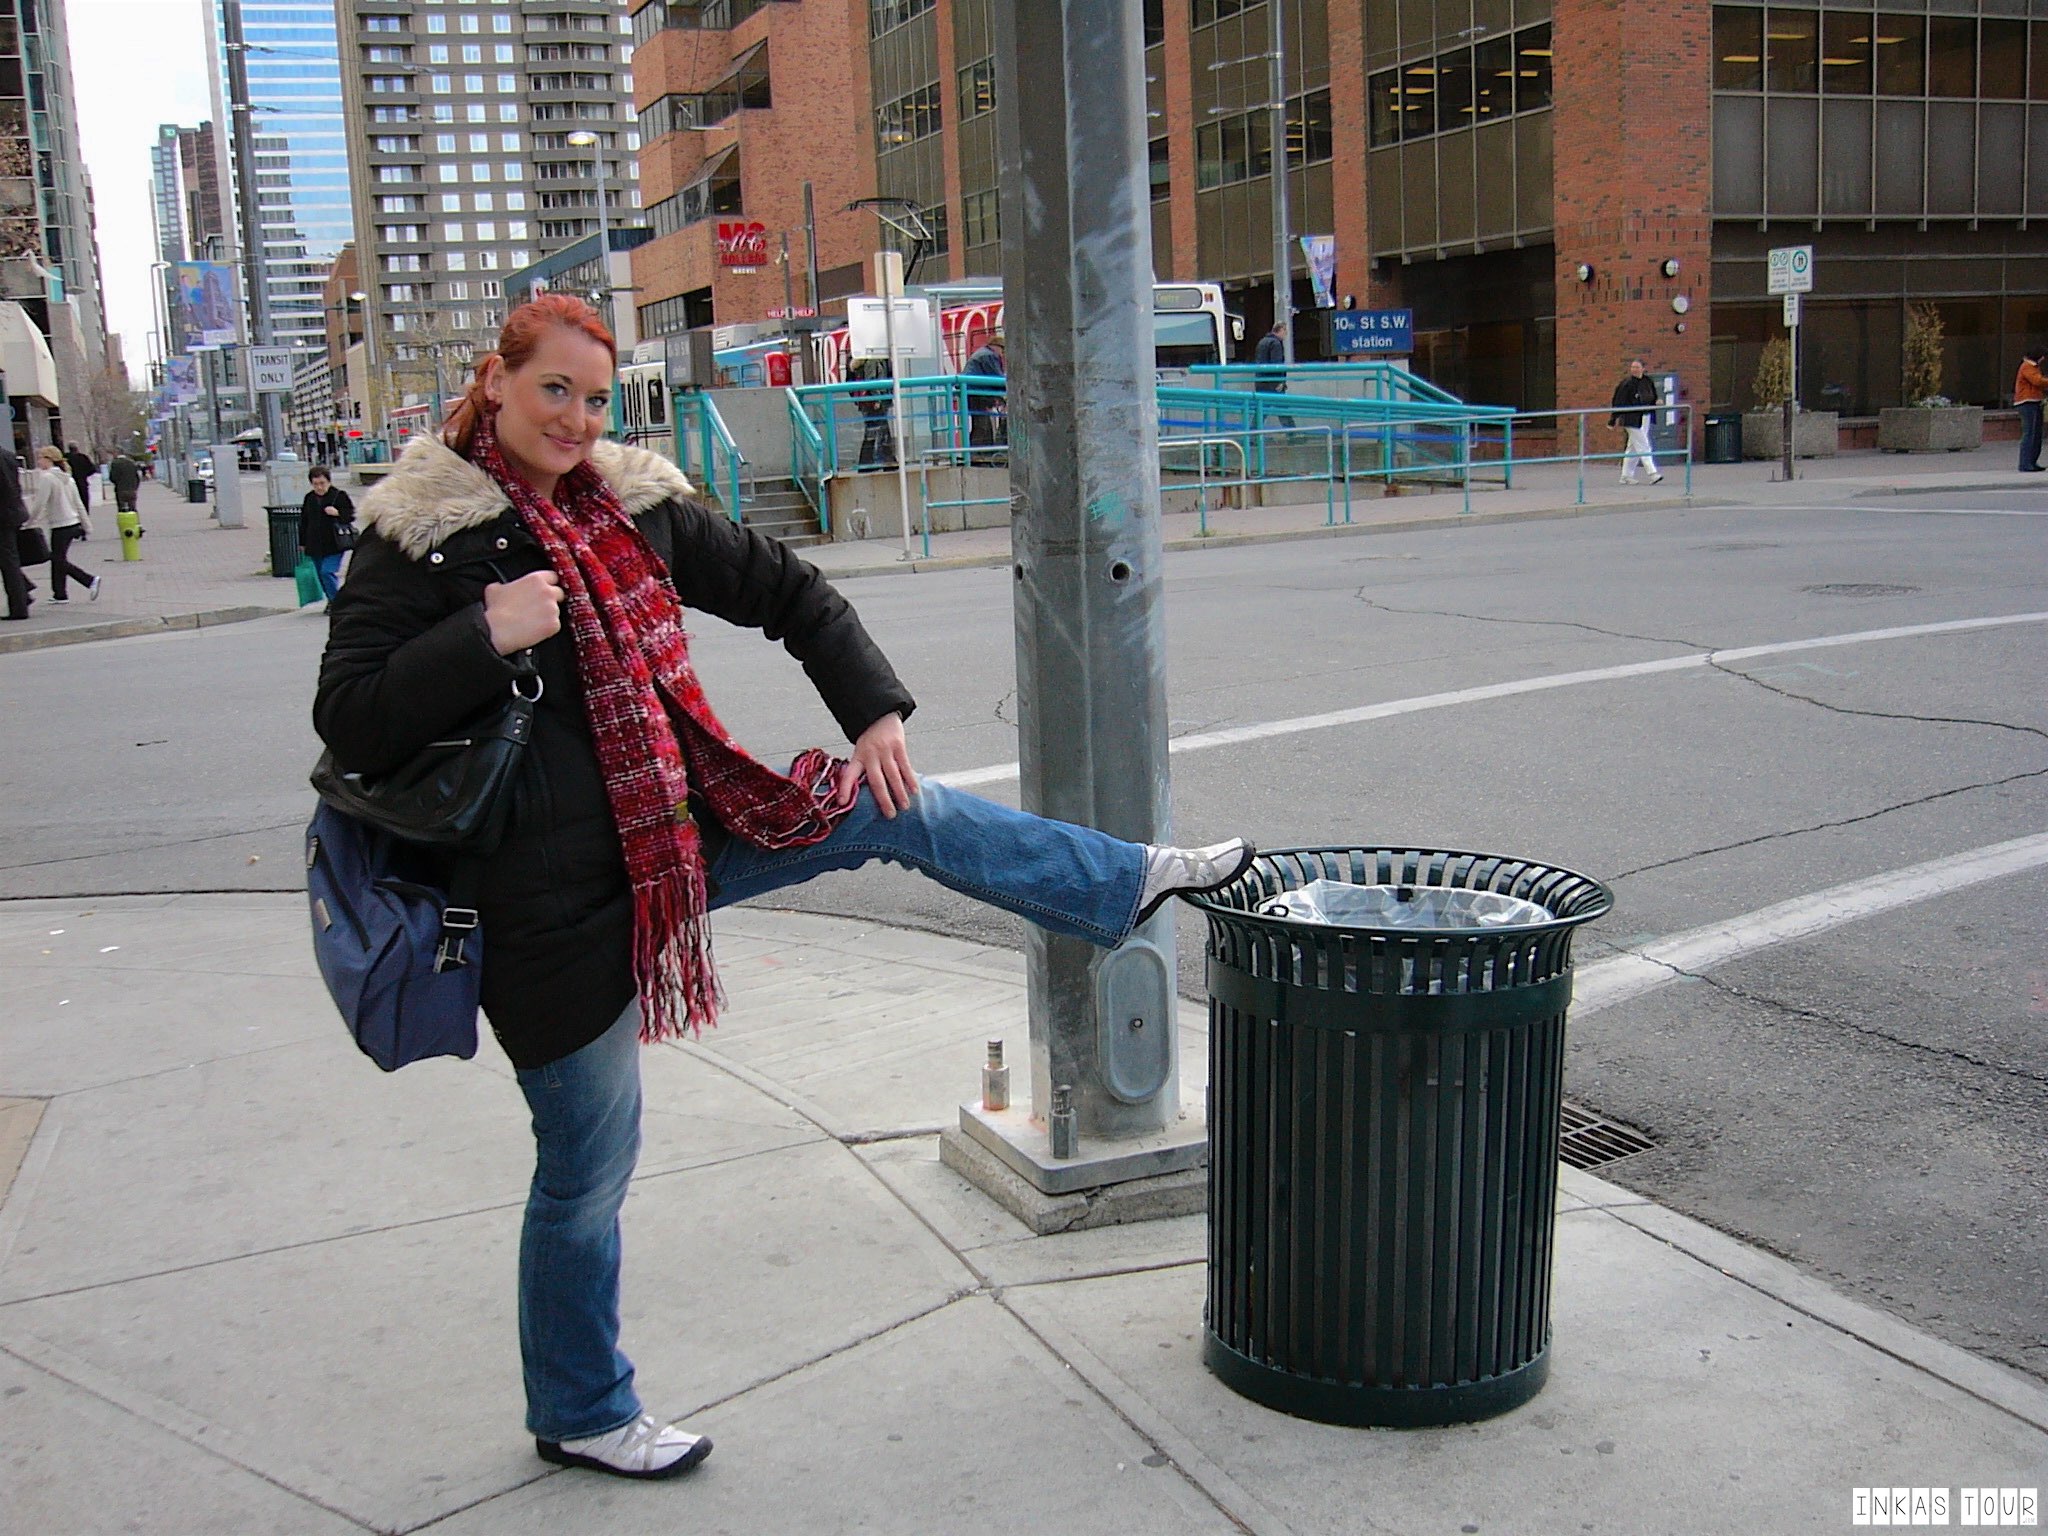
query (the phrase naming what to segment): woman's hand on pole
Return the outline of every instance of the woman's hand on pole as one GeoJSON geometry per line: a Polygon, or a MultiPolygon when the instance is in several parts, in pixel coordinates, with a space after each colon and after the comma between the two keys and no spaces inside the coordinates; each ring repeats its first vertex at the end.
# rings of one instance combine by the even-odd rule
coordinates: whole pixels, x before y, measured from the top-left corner
{"type": "MultiPolygon", "coordinates": [[[[851,777],[853,787],[865,781],[884,819],[892,819],[917,793],[917,779],[910,760],[902,717],[891,711],[870,725],[855,742],[852,759],[841,772],[851,777]]],[[[842,792],[847,786],[847,779],[842,778],[842,792]]]]}
{"type": "Polygon", "coordinates": [[[492,644],[499,654],[508,656],[531,647],[555,635],[561,627],[561,607],[564,597],[559,577],[551,570],[533,572],[510,583],[490,583],[484,590],[485,616],[492,644]]]}

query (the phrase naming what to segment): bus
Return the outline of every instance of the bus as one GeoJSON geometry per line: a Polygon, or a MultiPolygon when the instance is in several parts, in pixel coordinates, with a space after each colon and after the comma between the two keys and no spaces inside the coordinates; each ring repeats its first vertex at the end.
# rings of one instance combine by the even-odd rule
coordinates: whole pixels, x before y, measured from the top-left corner
{"type": "MultiPolygon", "coordinates": [[[[1153,290],[1154,363],[1162,382],[1180,382],[1193,366],[1227,364],[1231,345],[1244,339],[1244,319],[1226,310],[1220,285],[1203,282],[1155,283],[1153,290]]],[[[1004,304],[999,283],[972,281],[935,285],[917,291],[939,301],[942,361],[946,372],[958,372],[994,331],[1003,328],[1004,304]]],[[[850,333],[843,327],[819,335],[814,342],[818,374],[827,382],[845,382],[851,362],[850,333]]]]}

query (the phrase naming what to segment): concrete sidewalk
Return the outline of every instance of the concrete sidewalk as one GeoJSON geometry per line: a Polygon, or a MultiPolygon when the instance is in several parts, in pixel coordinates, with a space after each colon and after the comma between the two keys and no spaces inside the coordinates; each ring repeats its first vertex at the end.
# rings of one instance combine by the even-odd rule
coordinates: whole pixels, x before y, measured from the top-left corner
{"type": "MultiPolygon", "coordinates": [[[[1469,498],[1455,488],[1426,493],[1412,485],[1390,498],[1371,495],[1362,481],[1348,510],[1339,499],[1164,515],[1161,529],[1168,549],[1185,550],[1288,540],[1402,532],[1444,525],[1480,525],[1692,505],[1829,504],[1870,500],[1875,510],[1887,495],[2014,489],[2048,493],[2040,481],[2015,472],[2015,444],[1999,443],[1965,454],[1903,456],[1867,452],[1799,463],[1799,480],[1779,484],[1773,463],[1694,467],[1689,497],[1682,465],[1669,465],[1662,485],[1622,487],[1613,461],[1589,462],[1582,494],[1576,465],[1538,465],[1517,470],[1515,489],[1475,484],[1469,498]]],[[[146,529],[141,562],[122,562],[110,504],[95,507],[97,533],[79,554],[79,563],[107,577],[100,602],[80,596],[64,607],[48,601],[47,572],[31,571],[41,590],[28,622],[0,629],[0,653],[258,617],[296,607],[292,583],[270,575],[261,476],[242,477],[248,527],[226,531],[212,521],[210,504],[188,504],[154,481],[144,483],[139,501],[146,529]]],[[[835,578],[1000,565],[1011,558],[1009,528],[999,527],[924,537],[913,528],[908,559],[900,535],[807,548],[803,555],[835,578]]]]}
{"type": "MultiPolygon", "coordinates": [[[[1788,1266],[1596,1178],[1567,1171],[1559,1207],[1551,1382],[1531,1404],[1492,1422],[1440,1431],[1347,1431],[1284,1417],[1234,1396],[1200,1365],[1204,1233],[1200,1218],[1034,1237],[939,1165],[935,1133],[972,1089],[986,1038],[1026,1045],[1021,962],[1016,954],[854,921],[750,909],[719,917],[727,1021],[699,1043],[646,1050],[646,1147],[627,1213],[626,1342],[650,1407],[713,1434],[718,1453],[680,1484],[634,1485],[542,1465],[522,1432],[513,1296],[515,1242],[531,1148],[522,1101],[498,1052],[381,1075],[349,1045],[312,971],[302,898],[190,896],[0,903],[0,1095],[0,1276],[0,1530],[39,1533],[611,1532],[877,1533],[1800,1532],[1846,1528],[1857,1485],[2033,1487],[2048,1481],[2048,1390],[1840,1297],[1788,1266]]],[[[1191,1076],[1202,1077],[1203,1019],[1182,1018],[1191,1076]]]]}

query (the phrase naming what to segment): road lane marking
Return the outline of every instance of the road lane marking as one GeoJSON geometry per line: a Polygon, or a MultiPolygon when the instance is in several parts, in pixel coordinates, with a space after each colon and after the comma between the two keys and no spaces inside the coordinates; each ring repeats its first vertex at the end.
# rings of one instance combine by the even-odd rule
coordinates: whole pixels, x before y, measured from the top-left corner
{"type": "MultiPolygon", "coordinates": [[[[1348,709],[1258,723],[1224,730],[1189,734],[1169,740],[1168,752],[1176,755],[1450,707],[1594,683],[1703,668],[1713,664],[1865,643],[2048,622],[2048,612],[2024,613],[1867,630],[1561,673],[1402,699],[1348,709]]],[[[928,776],[949,787],[967,788],[1017,779],[1020,763],[1012,762],[928,776]]]]}
{"type": "Polygon", "coordinates": [[[1843,925],[1967,887],[2048,865],[2048,832],[1991,845],[1797,897],[1737,917],[1670,936],[1627,954],[1590,963],[1576,973],[1572,1008],[1580,1017],[1628,1000],[1770,946],[1811,937],[1843,925]]]}

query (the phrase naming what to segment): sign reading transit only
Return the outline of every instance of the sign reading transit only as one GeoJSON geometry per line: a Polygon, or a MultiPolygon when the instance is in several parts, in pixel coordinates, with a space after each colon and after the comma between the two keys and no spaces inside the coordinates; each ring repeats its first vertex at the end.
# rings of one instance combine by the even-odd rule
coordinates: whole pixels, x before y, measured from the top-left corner
{"type": "Polygon", "coordinates": [[[1813,287],[1813,248],[1808,246],[1770,248],[1767,260],[1767,294],[1774,295],[1812,292],[1813,287]]]}

